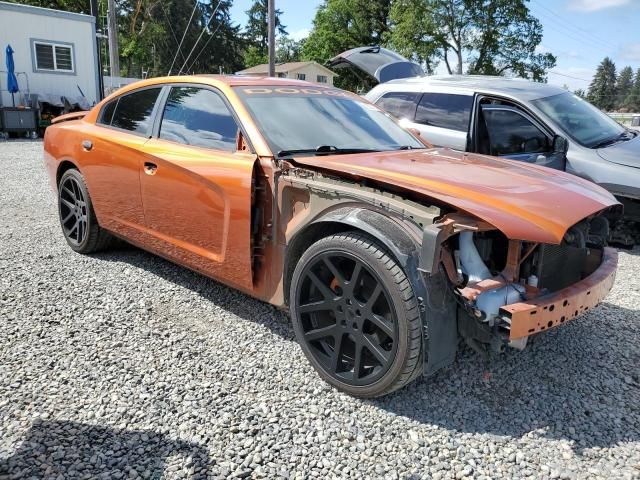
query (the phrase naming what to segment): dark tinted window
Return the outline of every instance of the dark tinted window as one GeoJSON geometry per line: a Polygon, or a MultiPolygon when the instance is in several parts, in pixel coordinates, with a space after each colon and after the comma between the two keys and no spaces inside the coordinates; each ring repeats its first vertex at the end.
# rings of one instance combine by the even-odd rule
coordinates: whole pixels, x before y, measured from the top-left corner
{"type": "Polygon", "coordinates": [[[467,132],[468,129],[473,97],[466,95],[457,95],[433,93],[425,93],[420,100],[417,108],[415,122],[426,125],[467,132]]]}
{"type": "Polygon", "coordinates": [[[392,92],[386,94],[376,102],[378,106],[398,119],[402,119],[405,118],[413,121],[415,115],[417,102],[420,94],[412,92],[392,92]]]}
{"type": "Polygon", "coordinates": [[[483,115],[485,119],[488,134],[490,141],[490,155],[508,155],[526,153],[535,153],[549,151],[548,139],[546,135],[526,118],[514,111],[508,110],[484,110],[483,115]]]}
{"type": "Polygon", "coordinates": [[[147,134],[149,130],[153,108],[161,88],[151,88],[125,95],[120,97],[111,125],[115,127],[142,134],[147,134]]]}
{"type": "Polygon", "coordinates": [[[115,99],[105,105],[102,110],[98,123],[106,125],[110,125],[111,123],[118,99],[115,99]]]}
{"type": "Polygon", "coordinates": [[[171,91],[165,107],[160,130],[160,138],[184,144],[221,150],[235,151],[238,127],[232,114],[222,98],[217,94],[209,90],[191,87],[174,87],[171,91]]]}

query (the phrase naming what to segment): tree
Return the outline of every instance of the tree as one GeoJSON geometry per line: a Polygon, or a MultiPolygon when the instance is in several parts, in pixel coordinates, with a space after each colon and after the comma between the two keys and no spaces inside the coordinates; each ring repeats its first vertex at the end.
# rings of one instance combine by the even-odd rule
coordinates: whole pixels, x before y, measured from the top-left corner
{"type": "Polygon", "coordinates": [[[288,62],[296,62],[301,60],[302,56],[302,51],[305,39],[298,41],[286,36],[282,36],[278,38],[276,46],[276,58],[277,62],[285,63],[288,62]]]}
{"type": "Polygon", "coordinates": [[[634,83],[632,88],[630,92],[625,101],[625,107],[629,109],[634,112],[640,112],[640,67],[636,73],[634,83]]]}
{"type": "Polygon", "coordinates": [[[556,59],[552,54],[536,51],[542,39],[542,25],[529,11],[526,0],[401,0],[394,5],[392,16],[397,34],[392,35],[391,43],[402,45],[401,40],[409,43],[408,50],[418,51],[427,41],[432,48],[437,48],[450,74],[462,74],[466,63],[469,74],[503,75],[507,73],[539,81],[545,80],[547,70],[555,66],[556,59]]]}
{"type": "MultiPolygon", "coordinates": [[[[256,48],[255,54],[264,58],[268,58],[268,0],[255,0],[250,9],[246,13],[249,18],[246,26],[245,35],[247,40],[250,45],[256,48]]],[[[280,23],[280,17],[282,10],[276,8],[275,15],[276,32],[283,36],[287,35],[286,27],[280,23]]]]}
{"type": "Polygon", "coordinates": [[[634,84],[634,73],[631,67],[627,66],[621,70],[619,75],[617,79],[617,93],[616,108],[621,108],[625,106],[626,99],[630,94],[634,84]]]}
{"type": "Polygon", "coordinates": [[[549,53],[535,51],[542,40],[542,26],[539,20],[532,16],[526,4],[528,0],[466,0],[466,4],[470,12],[472,29],[471,41],[467,47],[470,51],[468,74],[502,75],[506,73],[538,81],[544,81],[548,70],[556,65],[556,57],[549,53]]]}
{"type": "MultiPolygon", "coordinates": [[[[313,21],[313,28],[303,47],[303,59],[308,60],[313,60],[323,64],[329,59],[343,51],[357,46],[382,44],[389,31],[389,13],[391,4],[391,0],[326,0],[319,7],[313,21]]],[[[358,77],[348,70],[342,70],[336,81],[336,85],[349,89],[354,90],[370,85],[370,80],[358,77]]]]}
{"type": "Polygon", "coordinates": [[[603,110],[609,111],[614,109],[616,102],[616,67],[612,60],[607,56],[597,68],[596,72],[589,87],[587,98],[592,104],[603,110]]]}
{"type": "Polygon", "coordinates": [[[577,96],[583,99],[587,98],[586,97],[586,93],[584,89],[578,89],[573,92],[576,96],[577,96]]]}
{"type": "Polygon", "coordinates": [[[436,40],[437,29],[430,11],[428,3],[423,0],[397,0],[392,3],[389,16],[390,22],[390,32],[387,43],[389,47],[411,60],[422,65],[425,72],[431,74],[437,66],[440,55],[438,51],[438,44],[436,40]]]}
{"type": "Polygon", "coordinates": [[[88,14],[90,13],[90,6],[88,0],[7,0],[11,3],[17,3],[59,10],[88,14]]]}

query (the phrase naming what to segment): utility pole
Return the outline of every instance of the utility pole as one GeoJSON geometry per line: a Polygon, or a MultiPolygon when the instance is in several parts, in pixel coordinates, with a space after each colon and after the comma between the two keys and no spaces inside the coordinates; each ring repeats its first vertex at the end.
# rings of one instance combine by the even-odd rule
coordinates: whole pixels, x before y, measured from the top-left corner
{"type": "Polygon", "coordinates": [[[98,4],[98,0],[90,0],[90,5],[91,15],[93,15],[95,19],[95,28],[96,34],[95,43],[96,55],[98,66],[98,82],[99,98],[96,100],[99,101],[104,98],[104,86],[102,59],[100,43],[100,39],[103,35],[100,29],[100,20],[98,4]]]}
{"type": "Polygon", "coordinates": [[[269,74],[270,78],[275,76],[275,4],[275,0],[268,0],[268,40],[269,74]]]}
{"type": "Polygon", "coordinates": [[[112,77],[116,77],[120,76],[119,57],[118,35],[117,22],[117,13],[115,4],[115,0],[108,0],[108,28],[109,48],[110,72],[112,77]]]}

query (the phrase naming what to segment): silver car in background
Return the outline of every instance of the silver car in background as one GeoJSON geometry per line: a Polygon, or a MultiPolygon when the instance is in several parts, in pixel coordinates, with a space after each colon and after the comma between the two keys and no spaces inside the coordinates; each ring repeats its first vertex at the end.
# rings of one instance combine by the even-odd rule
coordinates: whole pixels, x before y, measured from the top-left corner
{"type": "Polygon", "coordinates": [[[335,68],[348,67],[363,72],[380,83],[364,96],[397,118],[405,127],[417,130],[425,140],[437,146],[507,158],[566,171],[597,183],[614,194],[625,207],[625,220],[614,220],[611,241],[629,245],[640,242],[640,132],[627,129],[581,98],[559,87],[518,79],[478,76],[415,76],[416,68],[409,67],[406,59],[381,47],[363,47],[345,52],[331,60],[330,65],[335,68]]]}

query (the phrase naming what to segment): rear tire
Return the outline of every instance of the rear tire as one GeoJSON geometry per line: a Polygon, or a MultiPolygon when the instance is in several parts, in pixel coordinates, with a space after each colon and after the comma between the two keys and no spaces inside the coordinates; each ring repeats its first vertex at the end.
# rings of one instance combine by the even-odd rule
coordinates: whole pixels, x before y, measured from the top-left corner
{"type": "Polygon", "coordinates": [[[69,169],[62,175],[58,187],[58,209],[60,222],[64,236],[69,246],[78,253],[87,254],[97,252],[108,248],[113,238],[108,232],[99,226],[85,180],[81,173],[75,169],[69,169]]]}
{"type": "Polygon", "coordinates": [[[347,232],[333,235],[317,241],[302,255],[293,274],[290,293],[292,321],[297,339],[309,361],[323,379],[340,390],[356,397],[369,398],[385,395],[404,386],[419,375],[423,368],[423,337],[422,323],[415,294],[403,270],[393,257],[374,238],[359,232],[347,232]]]}

